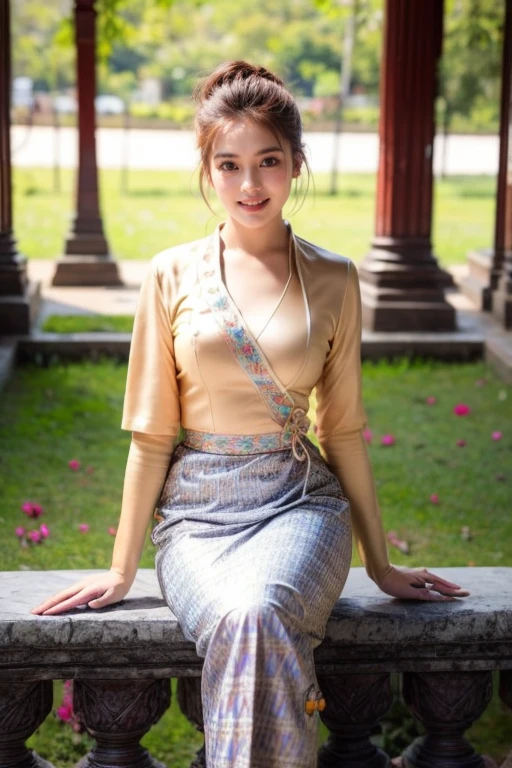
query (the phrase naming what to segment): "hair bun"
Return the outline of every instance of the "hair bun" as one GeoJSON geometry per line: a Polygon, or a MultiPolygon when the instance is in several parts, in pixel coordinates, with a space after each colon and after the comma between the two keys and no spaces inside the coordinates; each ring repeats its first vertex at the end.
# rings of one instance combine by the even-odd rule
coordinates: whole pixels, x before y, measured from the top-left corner
{"type": "Polygon", "coordinates": [[[245,61],[244,60],[223,62],[216,70],[203,80],[199,82],[194,91],[193,95],[195,100],[201,103],[209,99],[216,90],[227,84],[244,81],[252,77],[265,79],[284,87],[284,82],[271,72],[263,67],[257,67],[245,61]]]}

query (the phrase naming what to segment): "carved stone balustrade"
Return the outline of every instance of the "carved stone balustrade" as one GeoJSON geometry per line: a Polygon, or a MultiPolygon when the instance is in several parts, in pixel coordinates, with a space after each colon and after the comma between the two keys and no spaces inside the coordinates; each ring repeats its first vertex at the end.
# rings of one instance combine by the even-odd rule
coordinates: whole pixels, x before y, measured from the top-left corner
{"type": "MultiPolygon", "coordinates": [[[[325,641],[315,652],[318,679],[328,705],[321,716],[331,735],[319,753],[319,768],[388,768],[391,759],[370,741],[376,725],[391,705],[390,672],[401,672],[403,700],[427,733],[404,750],[402,768],[484,768],[485,763],[463,736],[465,732],[484,710],[492,694],[492,670],[499,670],[501,700],[512,707],[512,568],[436,568],[437,573],[470,589],[471,597],[456,602],[426,603],[393,600],[379,591],[360,569],[352,569],[347,585],[329,620],[325,641]]],[[[79,763],[90,768],[154,768],[159,765],[140,744],[141,737],[158,721],[170,703],[169,677],[178,677],[178,702],[189,719],[202,731],[200,688],[201,663],[192,644],[185,640],[176,620],[162,600],[153,571],[141,570],[128,597],[121,604],[98,611],[77,610],[55,617],[32,616],[28,610],[52,593],[64,588],[91,571],[0,572],[0,768],[51,768],[50,764],[26,748],[25,742],[52,710],[52,679],[74,679],[74,712],[97,744],[79,763]]],[[[193,766],[205,766],[203,749],[199,751],[193,766]]]]}

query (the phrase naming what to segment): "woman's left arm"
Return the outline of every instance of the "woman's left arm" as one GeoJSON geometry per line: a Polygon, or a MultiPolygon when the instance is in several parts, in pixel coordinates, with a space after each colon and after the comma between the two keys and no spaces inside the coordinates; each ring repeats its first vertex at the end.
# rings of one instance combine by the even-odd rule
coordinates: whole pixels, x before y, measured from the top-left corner
{"type": "Polygon", "coordinates": [[[347,276],[342,308],[335,334],[317,389],[317,432],[320,444],[350,503],[352,525],[359,553],[368,574],[385,593],[394,597],[425,600],[448,600],[468,595],[467,591],[423,568],[413,569],[396,567],[389,562],[385,533],[377,498],[373,474],[362,430],[366,421],[361,392],[361,304],[358,278],[355,266],[350,262],[347,276]]]}

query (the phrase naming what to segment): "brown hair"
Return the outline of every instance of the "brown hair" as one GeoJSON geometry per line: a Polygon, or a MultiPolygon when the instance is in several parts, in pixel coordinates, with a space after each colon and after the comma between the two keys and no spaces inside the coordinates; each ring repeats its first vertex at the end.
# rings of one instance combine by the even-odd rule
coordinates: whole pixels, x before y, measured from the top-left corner
{"type": "Polygon", "coordinates": [[[211,75],[199,82],[194,92],[194,97],[198,104],[195,122],[197,142],[201,160],[200,167],[200,187],[203,198],[208,202],[205,190],[205,181],[209,176],[209,162],[213,145],[219,131],[229,121],[247,117],[273,132],[278,140],[289,142],[294,160],[298,157],[306,167],[309,181],[310,171],[302,138],[302,122],[297,104],[284,85],[282,80],[265,68],[252,65],[244,61],[223,62],[211,75]]]}

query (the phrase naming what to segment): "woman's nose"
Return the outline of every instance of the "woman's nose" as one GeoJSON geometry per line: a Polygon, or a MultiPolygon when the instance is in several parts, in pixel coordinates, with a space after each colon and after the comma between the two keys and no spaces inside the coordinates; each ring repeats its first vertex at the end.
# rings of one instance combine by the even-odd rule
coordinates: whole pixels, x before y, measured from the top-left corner
{"type": "Polygon", "coordinates": [[[257,176],[252,174],[247,174],[242,182],[241,190],[248,193],[260,190],[262,185],[260,180],[257,176]]]}

